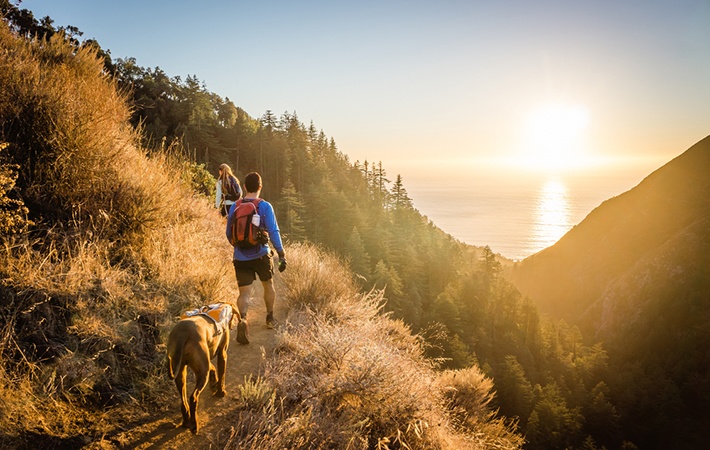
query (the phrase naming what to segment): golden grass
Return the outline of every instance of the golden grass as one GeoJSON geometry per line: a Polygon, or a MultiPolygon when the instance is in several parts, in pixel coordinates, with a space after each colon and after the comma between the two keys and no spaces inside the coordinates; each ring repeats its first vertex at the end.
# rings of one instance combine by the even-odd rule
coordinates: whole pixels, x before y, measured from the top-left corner
{"type": "Polygon", "coordinates": [[[267,360],[263,377],[251,381],[240,395],[242,412],[233,426],[234,431],[226,444],[227,449],[326,448],[352,449],[395,448],[429,449],[520,448],[522,441],[503,423],[490,420],[493,414],[487,407],[491,397],[492,382],[475,369],[439,374],[424,356],[420,340],[400,321],[391,320],[382,310],[382,292],[358,293],[352,281],[352,275],[338,259],[309,245],[298,245],[289,249],[289,269],[283,275],[290,311],[286,325],[278,334],[274,356],[267,360]]]}
{"type": "Polygon", "coordinates": [[[332,255],[322,252],[307,244],[293,244],[289,249],[288,259],[289,263],[288,269],[284,274],[288,287],[285,296],[288,306],[293,309],[311,308],[316,309],[323,313],[327,313],[332,307],[343,307],[352,303],[353,297],[359,297],[358,288],[353,279],[352,273],[332,255]]]}
{"type": "Polygon", "coordinates": [[[20,442],[37,433],[60,437],[86,433],[87,424],[101,416],[85,421],[86,410],[98,407],[160,403],[172,387],[163,373],[164,352],[161,344],[178,314],[186,308],[236,298],[236,287],[231,269],[231,249],[225,238],[222,220],[206,199],[195,194],[184,174],[185,163],[165,153],[147,157],[128,121],[129,108],[91,49],[73,49],[60,39],[30,42],[14,37],[3,23],[0,27],[0,117],[4,124],[0,141],[10,162],[19,166],[18,186],[31,214],[40,220],[29,234],[0,239],[0,293],[0,361],[0,436],[20,442]]]}

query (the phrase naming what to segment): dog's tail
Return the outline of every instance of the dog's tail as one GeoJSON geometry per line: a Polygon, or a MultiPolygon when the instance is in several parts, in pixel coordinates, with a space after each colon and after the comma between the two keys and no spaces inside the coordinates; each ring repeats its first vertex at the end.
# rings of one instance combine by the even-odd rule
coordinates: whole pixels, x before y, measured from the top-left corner
{"type": "Polygon", "coordinates": [[[167,367],[169,376],[171,380],[175,379],[182,365],[183,352],[184,342],[181,340],[174,350],[175,351],[171,351],[170,346],[167,355],[167,367]]]}
{"type": "Polygon", "coordinates": [[[174,362],[173,358],[169,355],[167,355],[167,367],[169,376],[172,381],[176,378],[176,374],[179,367],[180,361],[175,360],[174,362]]]}

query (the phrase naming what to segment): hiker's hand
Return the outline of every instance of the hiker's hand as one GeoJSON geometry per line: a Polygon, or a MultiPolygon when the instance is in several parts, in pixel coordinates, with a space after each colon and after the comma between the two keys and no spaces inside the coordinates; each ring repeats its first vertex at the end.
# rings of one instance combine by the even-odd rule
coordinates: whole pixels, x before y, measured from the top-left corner
{"type": "Polygon", "coordinates": [[[285,258],[280,258],[279,261],[278,268],[279,272],[283,272],[286,269],[287,263],[285,258]]]}

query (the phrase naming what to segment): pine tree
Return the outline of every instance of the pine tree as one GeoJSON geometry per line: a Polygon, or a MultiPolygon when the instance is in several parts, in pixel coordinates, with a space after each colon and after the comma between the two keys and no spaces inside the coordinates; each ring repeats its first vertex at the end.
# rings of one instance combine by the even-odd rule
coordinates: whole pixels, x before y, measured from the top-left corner
{"type": "Polygon", "coordinates": [[[236,125],[239,114],[237,108],[232,101],[231,102],[227,96],[224,102],[219,104],[217,109],[219,121],[220,125],[226,128],[231,128],[236,125]]]}
{"type": "Polygon", "coordinates": [[[279,225],[284,235],[293,241],[303,241],[306,237],[306,232],[302,218],[305,214],[306,208],[292,183],[288,179],[281,192],[281,197],[276,204],[278,209],[277,216],[285,218],[279,225]]]}
{"type": "Polygon", "coordinates": [[[412,201],[409,197],[407,192],[404,186],[401,175],[398,174],[395,181],[390,195],[391,201],[391,206],[395,211],[400,212],[404,210],[412,209],[413,207],[412,201]]]}
{"type": "Polygon", "coordinates": [[[596,441],[602,444],[608,448],[617,448],[620,443],[621,435],[620,416],[617,409],[609,399],[609,389],[604,382],[599,382],[594,388],[591,393],[591,400],[585,409],[584,414],[587,432],[594,436],[596,441]]]}
{"type": "Polygon", "coordinates": [[[366,281],[370,279],[370,258],[366,251],[357,227],[353,227],[345,246],[344,251],[350,267],[354,274],[366,281]]]}
{"type": "Polygon", "coordinates": [[[583,418],[578,408],[570,408],[560,390],[559,386],[554,382],[543,387],[536,386],[534,411],[531,415],[527,425],[526,435],[530,443],[530,448],[538,449],[561,448],[571,448],[579,440],[583,418]]]}
{"type": "Polygon", "coordinates": [[[380,260],[375,266],[372,276],[372,280],[376,288],[385,290],[385,296],[388,300],[387,305],[390,310],[396,312],[401,312],[401,306],[400,301],[403,294],[403,287],[401,279],[395,270],[387,265],[384,261],[380,260]]]}
{"type": "Polygon", "coordinates": [[[436,321],[446,326],[450,330],[452,334],[461,334],[464,332],[461,328],[460,313],[455,301],[451,292],[448,289],[443,292],[435,299],[431,313],[431,318],[436,321]]]}
{"type": "Polygon", "coordinates": [[[533,392],[532,386],[526,377],[524,369],[513,355],[508,355],[498,369],[494,380],[497,392],[497,400],[501,413],[509,417],[517,417],[521,418],[521,425],[525,426],[527,419],[530,414],[532,408],[533,392]]]}
{"type": "Polygon", "coordinates": [[[389,193],[387,186],[390,181],[386,177],[386,172],[382,165],[381,160],[375,168],[373,163],[371,178],[371,189],[374,201],[380,211],[385,211],[388,207],[389,197],[389,193]]]}

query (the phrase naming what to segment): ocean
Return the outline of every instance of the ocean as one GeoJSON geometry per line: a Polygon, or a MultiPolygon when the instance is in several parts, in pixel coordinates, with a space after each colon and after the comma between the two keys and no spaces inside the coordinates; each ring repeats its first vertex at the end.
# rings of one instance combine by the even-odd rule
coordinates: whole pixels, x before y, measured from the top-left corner
{"type": "Polygon", "coordinates": [[[560,174],[535,175],[494,170],[472,169],[453,165],[449,168],[438,168],[435,173],[444,175],[439,179],[423,176],[404,182],[405,187],[416,208],[443,230],[459,240],[475,246],[489,246],[494,252],[513,260],[520,260],[554,244],[575,225],[581,222],[590,212],[604,201],[627,191],[639,183],[655,169],[644,166],[598,169],[564,175],[560,174]]]}

